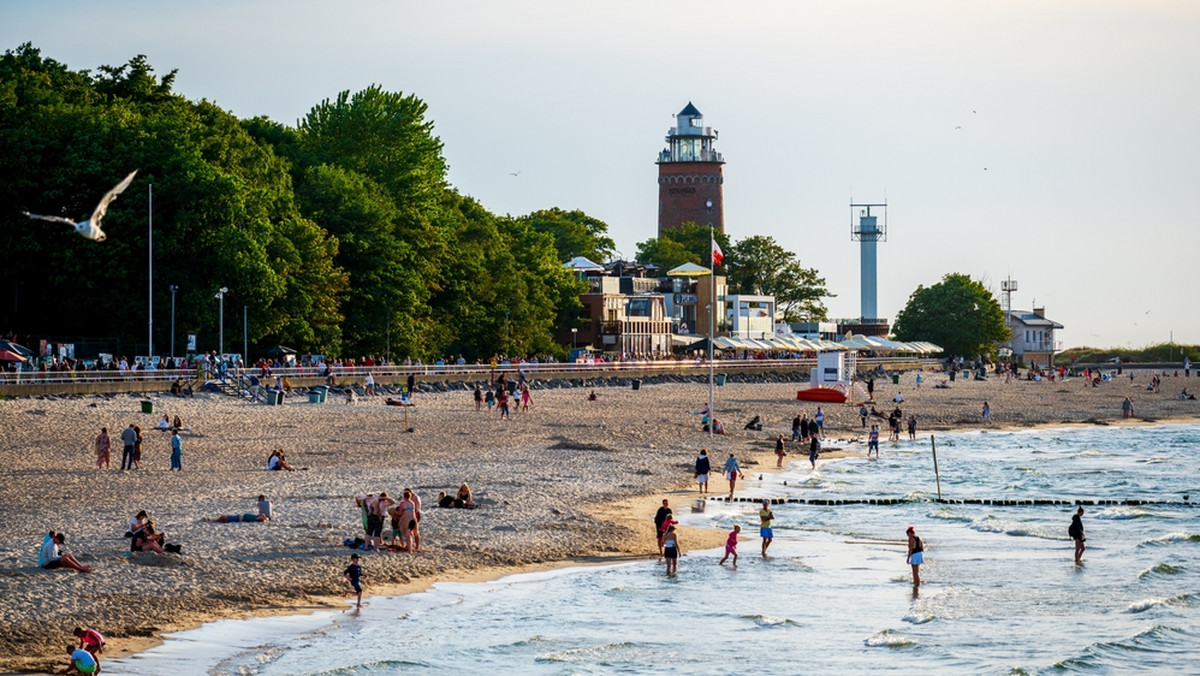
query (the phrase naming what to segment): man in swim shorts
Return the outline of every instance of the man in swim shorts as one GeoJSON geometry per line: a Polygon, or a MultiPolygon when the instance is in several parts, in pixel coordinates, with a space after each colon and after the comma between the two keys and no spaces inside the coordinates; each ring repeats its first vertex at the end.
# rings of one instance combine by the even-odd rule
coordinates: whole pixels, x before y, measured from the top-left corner
{"type": "Polygon", "coordinates": [[[774,518],[773,511],[769,508],[770,502],[768,499],[762,499],[762,507],[759,511],[760,523],[760,536],[762,539],[762,557],[767,558],[767,550],[773,540],[773,535],[772,522],[774,518]]]}

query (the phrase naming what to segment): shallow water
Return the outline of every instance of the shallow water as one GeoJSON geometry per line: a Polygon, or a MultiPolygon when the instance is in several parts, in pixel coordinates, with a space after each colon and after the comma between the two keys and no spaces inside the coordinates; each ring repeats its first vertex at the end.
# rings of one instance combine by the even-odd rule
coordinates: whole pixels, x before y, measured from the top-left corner
{"type": "Polygon", "coordinates": [[[373,598],[364,611],[212,623],[134,658],[107,662],[106,674],[348,674],[443,673],[610,674],[673,670],[688,673],[917,673],[921,674],[1196,673],[1200,654],[1200,511],[1182,500],[1200,485],[1200,425],[1170,425],[937,435],[943,498],[1145,500],[1162,504],[1085,507],[1088,545],[1084,566],[1075,566],[1067,531],[1074,507],[939,504],[922,499],[937,496],[929,440],[884,445],[879,462],[856,458],[820,463],[815,473],[800,459],[783,474],[749,477],[745,495],[808,498],[908,497],[914,500],[900,505],[776,505],[776,538],[767,560],[760,557],[755,504],[710,504],[705,514],[684,515],[685,522],[743,528],[739,567],[717,566],[721,551],[689,551],[670,580],[656,561],[513,576],[485,584],[440,584],[428,592],[393,598],[373,598]],[[911,523],[928,546],[920,591],[914,595],[904,557],[904,528],[911,523]]]}

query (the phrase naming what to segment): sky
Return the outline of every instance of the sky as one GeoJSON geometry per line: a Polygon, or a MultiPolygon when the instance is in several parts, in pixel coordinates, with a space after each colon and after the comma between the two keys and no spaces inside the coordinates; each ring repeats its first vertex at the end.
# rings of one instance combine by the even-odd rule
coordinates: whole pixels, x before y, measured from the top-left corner
{"type": "Polygon", "coordinates": [[[731,239],[768,234],[827,279],[830,317],[856,317],[860,313],[859,244],[851,240],[852,202],[888,202],[887,240],[878,245],[878,314],[894,319],[914,290],[956,272],[980,280],[1000,298],[1000,280],[1017,280],[1013,309],[1041,307],[1060,324],[1058,346],[1137,347],[1168,342],[1200,344],[1200,311],[1193,305],[1200,266],[1200,233],[1191,196],[1200,186],[1200,4],[1190,0],[1014,0],[660,1],[484,0],[405,1],[217,0],[202,2],[0,1],[0,48],[13,49],[27,41],[75,71],[123,63],[143,53],[160,75],[178,68],[175,91],[193,100],[207,99],[243,118],[261,115],[292,125],[322,100],[375,85],[421,97],[444,147],[451,185],[495,213],[519,215],[546,208],[579,209],[607,223],[622,258],[657,232],[657,154],[676,115],[690,100],[721,135],[714,147],[724,155],[725,224],[731,239]]]}

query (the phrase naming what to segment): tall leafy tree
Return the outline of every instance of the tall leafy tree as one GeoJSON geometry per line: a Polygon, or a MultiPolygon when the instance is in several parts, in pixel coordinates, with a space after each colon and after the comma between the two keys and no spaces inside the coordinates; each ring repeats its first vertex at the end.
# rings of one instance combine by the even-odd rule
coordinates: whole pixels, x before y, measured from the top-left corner
{"type": "Polygon", "coordinates": [[[604,222],[589,216],[580,210],[567,211],[557,208],[536,211],[517,220],[529,225],[534,231],[552,235],[559,260],[565,262],[579,256],[586,257],[594,262],[603,263],[609,258],[615,249],[615,241],[607,235],[608,227],[604,222]]]}
{"type": "Polygon", "coordinates": [[[774,296],[778,307],[788,321],[821,320],[827,318],[827,309],[822,299],[835,296],[828,291],[825,281],[814,268],[803,268],[798,257],[778,244],[773,237],[756,235],[739,240],[727,253],[728,283],[742,293],[774,296]]]}
{"type": "Polygon", "coordinates": [[[933,342],[943,347],[947,354],[970,357],[989,353],[1000,343],[1011,338],[1011,332],[1005,325],[1001,307],[991,292],[981,283],[964,274],[952,273],[944,276],[942,281],[929,287],[919,286],[911,295],[906,305],[898,315],[893,326],[893,334],[900,341],[921,340],[933,342]]]}

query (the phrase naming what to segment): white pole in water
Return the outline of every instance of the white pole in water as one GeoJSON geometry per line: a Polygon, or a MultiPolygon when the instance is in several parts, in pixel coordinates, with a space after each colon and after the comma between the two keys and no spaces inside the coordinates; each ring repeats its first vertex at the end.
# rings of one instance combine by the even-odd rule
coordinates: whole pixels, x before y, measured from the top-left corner
{"type": "Polygon", "coordinates": [[[937,490],[938,500],[940,501],[942,497],[940,486],[940,475],[938,468],[936,449],[936,442],[933,434],[930,436],[932,448],[933,459],[935,470],[935,476],[937,484],[937,490]]]}

